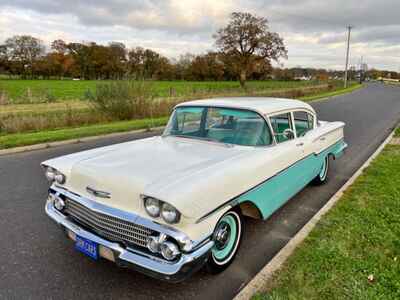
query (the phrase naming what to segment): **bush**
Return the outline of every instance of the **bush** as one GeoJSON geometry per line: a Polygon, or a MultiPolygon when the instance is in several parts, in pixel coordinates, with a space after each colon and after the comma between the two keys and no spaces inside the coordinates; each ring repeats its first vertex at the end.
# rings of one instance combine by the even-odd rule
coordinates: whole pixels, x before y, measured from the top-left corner
{"type": "Polygon", "coordinates": [[[9,104],[9,102],[8,97],[6,92],[0,89],[0,105],[5,105],[9,104]]]}
{"type": "Polygon", "coordinates": [[[113,119],[120,120],[127,120],[135,118],[143,118],[151,116],[151,108],[153,96],[152,86],[149,82],[141,81],[116,81],[98,84],[95,93],[86,95],[95,110],[113,119]]]}

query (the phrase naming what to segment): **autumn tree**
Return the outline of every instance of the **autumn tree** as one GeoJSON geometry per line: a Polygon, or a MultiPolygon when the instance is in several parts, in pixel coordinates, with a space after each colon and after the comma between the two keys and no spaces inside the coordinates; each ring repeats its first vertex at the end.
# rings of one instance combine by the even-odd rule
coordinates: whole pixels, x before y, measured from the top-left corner
{"type": "Polygon", "coordinates": [[[71,75],[71,71],[74,64],[74,60],[72,56],[68,50],[68,44],[64,41],[60,39],[54,40],[51,44],[51,48],[53,51],[46,56],[52,69],[56,76],[61,78],[67,75],[71,75]]]}
{"type": "Polygon", "coordinates": [[[223,80],[224,72],[224,64],[219,58],[218,54],[213,52],[209,52],[203,55],[197,55],[192,61],[190,66],[193,79],[198,80],[223,80]]]}
{"type": "Polygon", "coordinates": [[[128,67],[130,75],[136,78],[153,79],[165,79],[167,75],[172,71],[172,67],[168,59],[160,54],[150,49],[145,49],[140,47],[136,47],[128,52],[128,67]]]}
{"type": "Polygon", "coordinates": [[[282,39],[278,33],[269,31],[268,22],[266,18],[253,15],[249,13],[235,12],[230,15],[230,20],[227,26],[218,30],[213,36],[218,49],[225,58],[225,61],[231,65],[233,70],[239,78],[241,86],[244,87],[247,77],[252,74],[259,63],[270,64],[271,61],[279,61],[280,58],[287,58],[287,51],[282,39]]]}

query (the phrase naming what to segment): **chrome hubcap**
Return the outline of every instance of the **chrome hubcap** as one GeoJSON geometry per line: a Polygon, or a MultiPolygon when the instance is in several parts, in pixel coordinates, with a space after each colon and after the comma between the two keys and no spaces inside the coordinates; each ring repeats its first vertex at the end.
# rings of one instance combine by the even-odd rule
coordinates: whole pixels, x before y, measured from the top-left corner
{"type": "Polygon", "coordinates": [[[216,232],[215,236],[216,248],[219,250],[225,248],[229,241],[230,235],[230,227],[225,223],[221,223],[216,232]]]}

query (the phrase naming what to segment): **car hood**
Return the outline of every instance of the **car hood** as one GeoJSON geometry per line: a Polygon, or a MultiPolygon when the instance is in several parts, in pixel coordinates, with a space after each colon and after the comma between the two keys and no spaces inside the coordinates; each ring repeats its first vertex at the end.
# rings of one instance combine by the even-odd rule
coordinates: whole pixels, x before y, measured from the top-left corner
{"type": "Polygon", "coordinates": [[[187,191],[194,182],[189,177],[206,176],[219,164],[225,163],[236,158],[247,151],[247,147],[243,147],[176,137],[155,137],[146,139],[119,144],[69,155],[44,162],[43,164],[56,168],[67,176],[65,186],[68,190],[113,207],[144,214],[143,206],[140,195],[152,196],[172,204],[186,217],[197,217],[201,205],[197,205],[189,198],[183,199],[177,195],[187,191]],[[88,186],[93,189],[110,193],[110,198],[95,197],[87,191],[88,186]]]}

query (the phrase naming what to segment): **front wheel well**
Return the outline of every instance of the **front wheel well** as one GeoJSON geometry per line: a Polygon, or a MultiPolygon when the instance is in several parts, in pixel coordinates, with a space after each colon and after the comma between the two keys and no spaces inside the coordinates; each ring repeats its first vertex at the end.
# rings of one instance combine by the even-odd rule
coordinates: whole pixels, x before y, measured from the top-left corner
{"type": "Polygon", "coordinates": [[[242,215],[248,217],[255,219],[262,219],[262,215],[259,209],[253,202],[249,201],[247,201],[240,203],[238,206],[242,215]]]}

